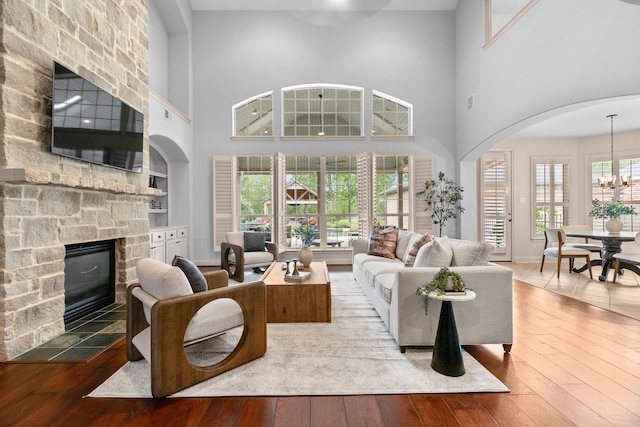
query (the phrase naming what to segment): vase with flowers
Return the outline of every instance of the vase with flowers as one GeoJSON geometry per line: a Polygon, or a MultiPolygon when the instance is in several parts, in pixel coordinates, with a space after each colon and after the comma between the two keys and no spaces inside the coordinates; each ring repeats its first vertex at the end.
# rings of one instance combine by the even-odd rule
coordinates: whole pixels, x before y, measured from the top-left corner
{"type": "Polygon", "coordinates": [[[608,232],[613,234],[620,233],[623,227],[623,222],[619,219],[623,215],[630,215],[635,214],[635,209],[633,206],[625,205],[621,200],[614,201],[610,203],[602,203],[597,199],[592,200],[592,208],[589,214],[589,216],[600,219],[606,219],[605,227],[608,232]]]}

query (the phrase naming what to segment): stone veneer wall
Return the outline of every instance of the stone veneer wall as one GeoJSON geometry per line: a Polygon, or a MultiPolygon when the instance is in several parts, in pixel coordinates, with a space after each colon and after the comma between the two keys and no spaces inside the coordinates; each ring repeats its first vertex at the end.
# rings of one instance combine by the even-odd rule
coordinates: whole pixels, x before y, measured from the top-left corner
{"type": "Polygon", "coordinates": [[[145,149],[143,174],[137,174],[65,158],[50,153],[53,60],[59,62],[148,115],[147,32],[147,1],[81,0],[3,0],[0,6],[0,171],[0,332],[0,360],[7,360],[56,336],[64,330],[64,261],[66,244],[111,239],[117,239],[117,299],[123,302],[125,286],[135,280],[135,262],[149,252],[148,233],[148,124],[145,123],[145,149]]]}

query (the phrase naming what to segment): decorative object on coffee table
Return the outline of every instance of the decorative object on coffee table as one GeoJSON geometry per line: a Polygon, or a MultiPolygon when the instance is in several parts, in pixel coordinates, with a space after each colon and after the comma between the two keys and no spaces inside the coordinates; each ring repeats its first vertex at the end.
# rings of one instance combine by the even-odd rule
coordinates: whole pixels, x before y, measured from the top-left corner
{"type": "Polygon", "coordinates": [[[302,248],[301,248],[298,255],[299,260],[303,267],[307,268],[308,267],[309,267],[312,261],[313,257],[313,253],[311,249],[307,246],[302,248]]]}

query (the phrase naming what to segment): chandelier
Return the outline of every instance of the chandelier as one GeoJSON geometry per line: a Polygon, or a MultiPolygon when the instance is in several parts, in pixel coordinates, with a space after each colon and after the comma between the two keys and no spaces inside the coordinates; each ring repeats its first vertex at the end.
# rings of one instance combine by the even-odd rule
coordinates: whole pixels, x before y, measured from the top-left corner
{"type": "MultiPolygon", "coordinates": [[[[618,186],[616,178],[618,178],[613,173],[614,160],[614,156],[613,141],[614,143],[613,134],[613,118],[618,116],[616,114],[612,114],[607,116],[611,121],[611,170],[612,174],[607,177],[600,177],[598,180],[599,186],[602,188],[607,188],[614,189],[618,186]]],[[[629,176],[620,176],[620,186],[625,187],[629,186],[629,176]]]]}

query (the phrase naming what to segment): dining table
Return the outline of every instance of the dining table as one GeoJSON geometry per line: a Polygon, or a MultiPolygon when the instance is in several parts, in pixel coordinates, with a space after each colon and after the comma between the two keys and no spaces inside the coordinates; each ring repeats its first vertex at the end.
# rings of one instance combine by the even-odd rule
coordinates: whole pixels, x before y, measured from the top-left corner
{"type": "MultiPolygon", "coordinates": [[[[582,231],[578,230],[572,231],[567,230],[565,233],[567,237],[572,237],[598,240],[602,242],[601,259],[592,259],[590,263],[592,267],[602,265],[602,271],[599,277],[599,281],[606,281],[608,276],[609,269],[615,266],[614,254],[622,252],[622,242],[631,242],[635,240],[636,232],[627,232],[623,231],[618,233],[611,233],[605,230],[600,231],[594,230],[586,230],[582,231]]],[[[631,270],[640,276],[640,269],[635,265],[624,262],[621,262],[618,274],[622,274],[625,269],[631,270]]],[[[589,266],[586,264],[579,268],[574,268],[573,271],[577,273],[585,271],[589,266]]],[[[567,245],[571,245],[570,241],[567,245]]]]}

